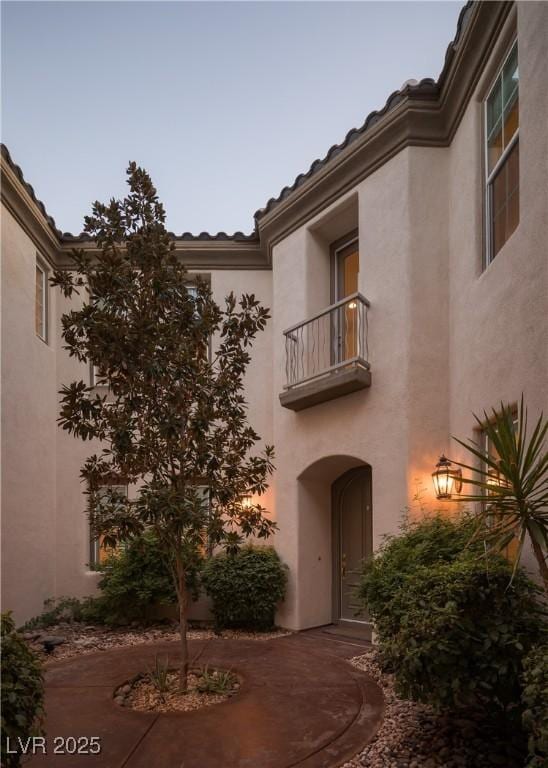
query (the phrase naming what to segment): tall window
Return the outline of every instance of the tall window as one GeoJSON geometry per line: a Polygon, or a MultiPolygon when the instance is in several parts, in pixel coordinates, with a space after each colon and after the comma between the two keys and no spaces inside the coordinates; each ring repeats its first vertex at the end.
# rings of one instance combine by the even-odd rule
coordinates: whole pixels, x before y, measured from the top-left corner
{"type": "Polygon", "coordinates": [[[35,329],[36,333],[42,340],[47,341],[47,275],[45,267],[37,260],[35,268],[35,329]]]}
{"type": "Polygon", "coordinates": [[[519,80],[517,43],[515,43],[500,70],[485,102],[486,201],[487,224],[486,265],[491,262],[519,224],[519,80]]]}

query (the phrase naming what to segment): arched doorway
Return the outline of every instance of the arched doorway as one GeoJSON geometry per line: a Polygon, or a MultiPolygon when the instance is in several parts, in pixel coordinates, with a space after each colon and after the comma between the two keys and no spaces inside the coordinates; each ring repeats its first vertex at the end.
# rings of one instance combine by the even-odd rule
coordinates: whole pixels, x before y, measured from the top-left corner
{"type": "Polygon", "coordinates": [[[340,624],[361,626],[368,621],[368,617],[360,610],[360,606],[354,595],[362,569],[364,559],[372,553],[372,484],[371,467],[361,466],[349,470],[339,477],[332,485],[333,599],[333,621],[340,624]]]}

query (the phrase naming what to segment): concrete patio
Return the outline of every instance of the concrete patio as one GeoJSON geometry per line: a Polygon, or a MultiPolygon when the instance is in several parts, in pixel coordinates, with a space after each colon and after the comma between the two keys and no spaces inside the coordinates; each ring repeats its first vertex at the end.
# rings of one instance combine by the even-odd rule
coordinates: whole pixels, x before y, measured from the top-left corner
{"type": "Polygon", "coordinates": [[[167,714],[143,713],[120,708],[113,700],[113,691],[120,684],[152,665],[156,654],[167,655],[176,664],[178,655],[177,642],[168,642],[127,647],[88,654],[48,665],[46,676],[47,738],[47,755],[35,755],[28,764],[33,767],[46,766],[121,768],[273,768],[334,768],[353,756],[372,739],[381,721],[383,708],[382,693],[372,679],[349,664],[347,659],[360,654],[367,646],[366,642],[315,630],[265,641],[215,639],[190,642],[191,656],[196,664],[216,666],[237,672],[243,681],[239,693],[229,701],[191,712],[167,714]],[[54,737],[99,736],[102,752],[98,755],[53,754],[54,737]]]}

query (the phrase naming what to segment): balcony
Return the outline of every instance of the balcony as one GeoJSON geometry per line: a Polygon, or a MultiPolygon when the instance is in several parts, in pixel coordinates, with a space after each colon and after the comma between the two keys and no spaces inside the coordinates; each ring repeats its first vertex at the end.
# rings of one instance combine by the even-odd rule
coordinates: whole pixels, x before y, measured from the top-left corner
{"type": "Polygon", "coordinates": [[[334,304],[307,320],[293,326],[284,331],[285,343],[285,367],[286,381],[283,392],[279,397],[283,407],[296,411],[369,387],[371,383],[371,377],[368,359],[368,315],[369,301],[359,293],[355,293],[334,304]]]}

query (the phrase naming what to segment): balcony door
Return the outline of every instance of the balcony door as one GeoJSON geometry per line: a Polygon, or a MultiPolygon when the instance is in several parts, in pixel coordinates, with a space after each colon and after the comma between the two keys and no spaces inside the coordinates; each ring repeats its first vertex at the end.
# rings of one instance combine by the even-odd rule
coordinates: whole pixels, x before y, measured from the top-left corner
{"type": "MultiPolygon", "coordinates": [[[[332,245],[332,300],[335,304],[358,292],[359,260],[359,251],[358,234],[356,230],[332,245]]],[[[358,356],[360,352],[359,348],[359,327],[358,306],[356,301],[348,301],[335,312],[332,331],[333,335],[333,364],[338,364],[358,356]]]]}

